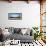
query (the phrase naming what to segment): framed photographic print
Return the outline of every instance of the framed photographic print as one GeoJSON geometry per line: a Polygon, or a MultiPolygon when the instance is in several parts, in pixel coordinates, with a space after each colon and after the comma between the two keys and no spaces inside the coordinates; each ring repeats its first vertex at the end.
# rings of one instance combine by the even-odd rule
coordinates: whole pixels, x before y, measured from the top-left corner
{"type": "Polygon", "coordinates": [[[11,20],[22,20],[22,13],[8,13],[8,19],[11,20]]]}

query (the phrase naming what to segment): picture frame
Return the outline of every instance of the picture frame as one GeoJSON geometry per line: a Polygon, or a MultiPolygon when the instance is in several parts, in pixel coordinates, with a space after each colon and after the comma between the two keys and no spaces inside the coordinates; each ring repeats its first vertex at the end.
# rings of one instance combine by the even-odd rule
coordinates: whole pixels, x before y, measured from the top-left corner
{"type": "Polygon", "coordinates": [[[8,13],[8,19],[11,20],[22,20],[22,13],[8,13]]]}

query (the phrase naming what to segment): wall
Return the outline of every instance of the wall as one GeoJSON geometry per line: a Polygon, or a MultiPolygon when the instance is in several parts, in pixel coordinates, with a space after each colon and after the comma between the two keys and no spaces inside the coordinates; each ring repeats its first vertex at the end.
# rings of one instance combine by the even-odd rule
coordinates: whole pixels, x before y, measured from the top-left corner
{"type": "Polygon", "coordinates": [[[4,2],[0,1],[0,27],[7,27],[5,26],[9,27],[13,26],[11,27],[22,27],[20,28],[26,27],[24,28],[30,27],[31,28],[33,26],[40,26],[40,4],[37,2],[30,2],[28,5],[27,3],[23,1],[24,2],[18,1],[19,2],[15,1],[16,2],[13,1],[12,3],[4,2]],[[8,20],[8,13],[22,13],[22,20],[8,20]]]}

